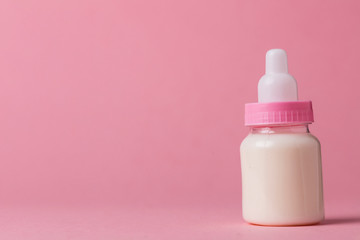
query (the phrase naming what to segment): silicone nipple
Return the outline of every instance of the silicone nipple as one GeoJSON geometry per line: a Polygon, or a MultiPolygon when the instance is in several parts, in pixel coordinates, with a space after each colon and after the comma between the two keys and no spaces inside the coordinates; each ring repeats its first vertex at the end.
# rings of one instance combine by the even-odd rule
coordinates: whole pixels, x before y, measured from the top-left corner
{"type": "Polygon", "coordinates": [[[282,49],[270,49],[266,54],[266,71],[264,76],[259,80],[258,87],[258,102],[279,102],[298,101],[297,83],[294,77],[289,74],[288,75],[287,56],[286,52],[282,49]]]}

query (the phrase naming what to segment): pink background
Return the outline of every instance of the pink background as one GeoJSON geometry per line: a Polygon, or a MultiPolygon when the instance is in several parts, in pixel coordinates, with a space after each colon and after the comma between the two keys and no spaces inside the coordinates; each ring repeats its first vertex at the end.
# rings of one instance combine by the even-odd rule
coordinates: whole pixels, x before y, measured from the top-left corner
{"type": "Polygon", "coordinates": [[[48,239],[56,235],[59,239],[170,239],[237,239],[278,238],[292,233],[300,238],[328,234],[335,239],[345,235],[360,238],[360,192],[359,109],[360,3],[356,1],[240,1],[216,1],[202,0],[170,1],[162,0],[142,1],[58,0],[54,1],[36,0],[25,1],[3,0],[0,5],[0,220],[2,227],[0,234],[1,239],[48,239]],[[263,75],[265,52],[271,48],[284,48],[288,51],[290,72],[298,80],[300,100],[313,100],[315,122],[310,129],[322,142],[325,199],[328,219],[323,225],[299,228],[264,228],[246,225],[241,218],[241,190],[239,144],[249,131],[243,125],[244,103],[257,101],[257,81],[263,75]]]}

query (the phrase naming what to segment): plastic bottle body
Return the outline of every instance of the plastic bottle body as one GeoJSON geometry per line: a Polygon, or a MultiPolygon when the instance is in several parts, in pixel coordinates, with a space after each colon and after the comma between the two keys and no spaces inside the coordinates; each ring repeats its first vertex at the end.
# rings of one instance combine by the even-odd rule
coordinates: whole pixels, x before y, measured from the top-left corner
{"type": "Polygon", "coordinates": [[[242,189],[243,217],[247,222],[260,225],[271,225],[275,226],[292,225],[305,225],[319,223],[324,217],[323,191],[322,184],[322,170],[320,144],[316,137],[309,133],[308,126],[306,124],[294,126],[282,126],[252,127],[250,133],[243,141],[240,148],[242,176],[242,189]]]}

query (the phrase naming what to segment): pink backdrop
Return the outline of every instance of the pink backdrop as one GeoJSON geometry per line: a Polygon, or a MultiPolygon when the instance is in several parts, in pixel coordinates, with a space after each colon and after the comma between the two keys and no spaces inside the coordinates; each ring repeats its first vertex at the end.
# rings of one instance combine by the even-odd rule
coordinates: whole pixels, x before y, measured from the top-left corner
{"type": "Polygon", "coordinates": [[[248,131],[243,125],[244,103],[257,101],[257,81],[263,75],[265,52],[271,48],[285,48],[289,57],[289,71],[298,80],[300,100],[313,100],[315,118],[311,130],[322,142],[325,198],[328,212],[334,212],[338,205],[354,204],[359,215],[360,189],[360,152],[358,148],[360,114],[359,109],[360,1],[240,1],[214,1],[204,0],[168,1],[164,0],[142,1],[59,0],[53,1],[38,0],[24,1],[3,0],[0,5],[0,204],[39,204],[97,204],[150,207],[179,206],[207,206],[212,207],[233,206],[237,215],[233,218],[240,221],[241,193],[239,146],[248,131]]]}

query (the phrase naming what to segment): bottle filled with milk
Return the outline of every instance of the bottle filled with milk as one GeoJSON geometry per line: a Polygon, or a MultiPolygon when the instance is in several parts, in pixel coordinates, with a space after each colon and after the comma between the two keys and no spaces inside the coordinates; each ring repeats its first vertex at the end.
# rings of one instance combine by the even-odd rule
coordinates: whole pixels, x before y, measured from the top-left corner
{"type": "Polygon", "coordinates": [[[266,73],[260,80],[258,84],[258,103],[250,103],[245,105],[245,125],[250,128],[250,132],[241,144],[240,150],[242,178],[242,198],[243,218],[250,223],[260,225],[283,226],[317,224],[324,218],[324,211],[322,181],[322,170],[320,144],[319,140],[309,132],[309,126],[313,121],[312,101],[298,101],[297,82],[288,72],[286,51],[280,49],[273,49],[266,52],[266,73]]]}

